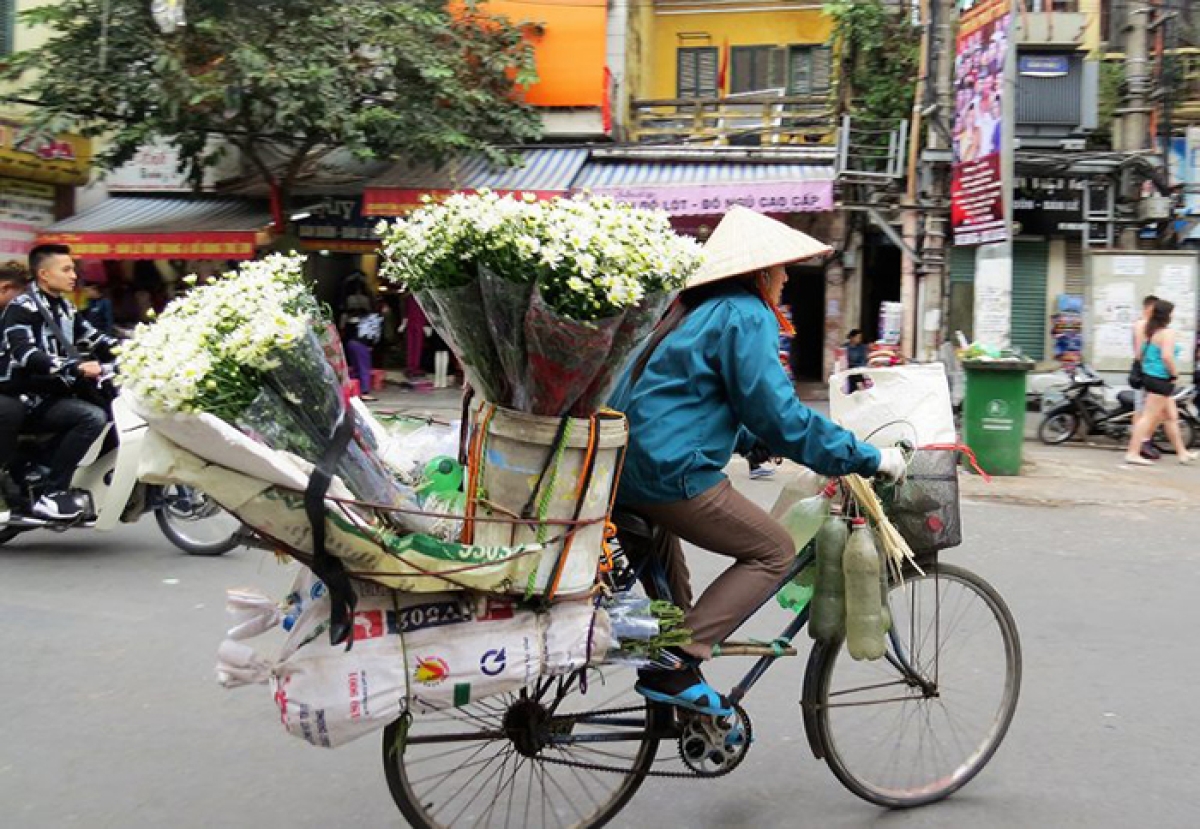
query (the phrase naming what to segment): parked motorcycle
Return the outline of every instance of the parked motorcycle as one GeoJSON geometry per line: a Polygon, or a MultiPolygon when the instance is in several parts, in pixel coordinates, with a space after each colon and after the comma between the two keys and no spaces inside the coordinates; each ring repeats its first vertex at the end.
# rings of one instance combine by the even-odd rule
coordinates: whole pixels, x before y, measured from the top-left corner
{"type": "Polygon", "coordinates": [[[37,530],[60,532],[81,529],[107,531],[122,523],[131,523],[152,511],[165,537],[190,555],[217,556],[253,540],[250,532],[203,493],[184,486],[152,486],[138,481],[140,448],[148,427],[119,395],[113,403],[113,421],[94,443],[76,471],[71,484],[85,509],[81,517],[67,521],[46,520],[29,515],[29,509],[45,490],[48,470],[45,463],[53,436],[21,435],[17,458],[9,470],[17,491],[6,493],[14,515],[0,533],[0,546],[21,534],[37,530]],[[116,441],[108,440],[109,431],[115,430],[116,441]]]}
{"type": "MultiPolygon", "coordinates": [[[[1100,376],[1086,366],[1080,365],[1070,372],[1070,383],[1060,392],[1061,396],[1044,409],[1044,415],[1038,431],[1039,438],[1048,445],[1060,445],[1075,436],[1106,436],[1119,443],[1125,443],[1129,440],[1136,401],[1136,393],[1133,389],[1120,390],[1113,401],[1109,400],[1110,387],[1100,376]]],[[[1177,390],[1174,396],[1180,411],[1179,425],[1184,446],[1192,446],[1200,429],[1195,403],[1197,390],[1193,386],[1177,390]]],[[[1174,452],[1169,440],[1160,426],[1151,441],[1162,452],[1174,452]]]]}

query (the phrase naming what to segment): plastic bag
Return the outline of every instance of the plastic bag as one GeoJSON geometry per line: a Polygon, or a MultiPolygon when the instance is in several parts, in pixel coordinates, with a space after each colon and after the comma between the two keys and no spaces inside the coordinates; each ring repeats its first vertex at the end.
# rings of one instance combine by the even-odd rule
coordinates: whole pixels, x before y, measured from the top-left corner
{"type": "Polygon", "coordinates": [[[512,398],[511,402],[520,408],[522,400],[528,398],[528,391],[525,387],[526,369],[526,351],[525,318],[530,306],[530,299],[533,288],[532,283],[517,283],[504,278],[485,266],[479,265],[479,282],[481,295],[487,309],[487,324],[512,398]]]}
{"type": "Polygon", "coordinates": [[[938,363],[879,368],[858,368],[834,375],[830,381],[830,412],[833,420],[853,432],[860,439],[879,447],[892,446],[903,439],[916,447],[938,444],[953,444],[957,442],[949,389],[944,366],[938,363]],[[871,381],[871,387],[859,386],[853,393],[849,389],[851,375],[860,375],[871,381]]]}
{"type": "Polygon", "coordinates": [[[517,401],[515,406],[518,410],[538,415],[556,417],[567,414],[601,372],[609,358],[614,338],[622,316],[591,322],[578,322],[557,314],[545,301],[540,291],[535,288],[525,322],[527,357],[526,385],[527,399],[517,401]]]}
{"type": "Polygon", "coordinates": [[[407,483],[415,485],[419,482],[425,466],[432,459],[439,456],[458,456],[460,433],[460,426],[456,422],[450,425],[428,424],[410,432],[392,434],[381,450],[381,455],[388,466],[407,483]]]}
{"type": "Polygon", "coordinates": [[[486,399],[494,401],[505,401],[509,399],[509,390],[490,330],[488,318],[478,280],[473,280],[464,286],[445,288],[433,288],[417,293],[418,300],[430,321],[458,358],[470,385],[486,399]],[[432,314],[429,307],[430,299],[436,308],[432,314]]]}
{"type": "Polygon", "coordinates": [[[632,351],[646,339],[661,317],[663,312],[674,297],[674,293],[660,293],[648,296],[636,306],[626,311],[614,335],[609,355],[599,374],[572,406],[571,415],[578,417],[587,417],[605,404],[632,351]]]}

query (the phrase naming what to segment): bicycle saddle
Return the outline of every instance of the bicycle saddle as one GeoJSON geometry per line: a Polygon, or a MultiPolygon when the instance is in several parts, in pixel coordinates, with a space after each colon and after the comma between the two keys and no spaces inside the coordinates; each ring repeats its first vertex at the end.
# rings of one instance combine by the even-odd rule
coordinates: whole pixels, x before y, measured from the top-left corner
{"type": "Polygon", "coordinates": [[[652,540],[654,533],[654,527],[647,519],[633,512],[619,508],[615,508],[612,514],[612,520],[620,533],[648,540],[652,540]]]}

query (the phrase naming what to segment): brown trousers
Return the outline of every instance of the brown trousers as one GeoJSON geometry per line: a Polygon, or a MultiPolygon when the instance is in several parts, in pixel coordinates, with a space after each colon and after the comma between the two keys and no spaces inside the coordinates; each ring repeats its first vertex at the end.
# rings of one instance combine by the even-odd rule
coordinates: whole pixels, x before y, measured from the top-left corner
{"type": "Polygon", "coordinates": [[[656,553],[664,564],[674,603],[688,611],[685,623],[693,632],[693,643],[684,649],[692,655],[702,659],[710,657],[712,645],[722,641],[731,634],[773,593],[793,562],[796,552],[794,543],[785,529],[754,503],[736,491],[728,479],[693,499],[663,504],[638,505],[633,508],[662,529],[656,553]],[[735,559],[735,563],[714,582],[693,605],[689,573],[682,550],[681,539],[700,547],[735,559]]]}

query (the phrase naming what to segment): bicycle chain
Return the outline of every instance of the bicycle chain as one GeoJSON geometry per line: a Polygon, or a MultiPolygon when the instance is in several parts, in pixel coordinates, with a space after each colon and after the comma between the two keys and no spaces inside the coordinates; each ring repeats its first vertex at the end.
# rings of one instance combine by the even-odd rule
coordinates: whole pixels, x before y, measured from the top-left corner
{"type": "MultiPolygon", "coordinates": [[[[626,768],[546,757],[540,754],[535,758],[531,758],[543,763],[577,768],[582,770],[621,774],[626,775],[630,774],[630,769],[626,768]]],[[[702,775],[690,771],[680,772],[663,771],[650,769],[645,772],[645,776],[650,777],[677,779],[686,779],[700,781],[722,776],[734,771],[732,767],[727,770],[716,774],[702,775]]],[[[614,715],[642,712],[646,710],[644,706],[634,706],[626,708],[601,711],[593,711],[578,715],[563,717],[564,721],[570,718],[572,727],[579,716],[614,715]]]]}

